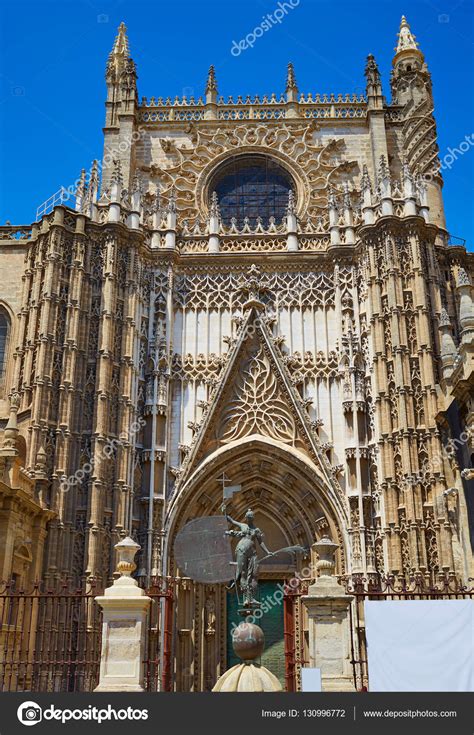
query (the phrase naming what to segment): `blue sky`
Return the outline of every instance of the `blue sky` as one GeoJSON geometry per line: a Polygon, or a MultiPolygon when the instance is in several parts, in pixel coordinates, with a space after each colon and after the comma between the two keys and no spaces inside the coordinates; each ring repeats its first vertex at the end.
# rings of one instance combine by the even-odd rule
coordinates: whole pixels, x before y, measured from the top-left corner
{"type": "MultiPolygon", "coordinates": [[[[238,56],[231,54],[232,46],[261,24],[263,17],[278,8],[278,0],[271,0],[147,2],[143,0],[49,0],[0,3],[2,36],[0,40],[1,75],[0,223],[26,224],[34,220],[37,206],[59,189],[74,182],[81,168],[102,155],[105,91],[104,68],[119,22],[126,22],[132,54],[138,69],[139,96],[202,95],[209,64],[214,63],[221,95],[282,93],[288,60],[294,63],[300,92],[363,92],[365,55],[374,53],[382,73],[385,94],[390,97],[389,74],[401,14],[405,13],[424,53],[433,78],[441,157],[474,134],[473,2],[463,0],[348,2],[301,0],[282,20],[238,56]]],[[[449,232],[466,239],[471,250],[474,242],[474,136],[472,146],[445,171],[445,201],[449,232]]]]}

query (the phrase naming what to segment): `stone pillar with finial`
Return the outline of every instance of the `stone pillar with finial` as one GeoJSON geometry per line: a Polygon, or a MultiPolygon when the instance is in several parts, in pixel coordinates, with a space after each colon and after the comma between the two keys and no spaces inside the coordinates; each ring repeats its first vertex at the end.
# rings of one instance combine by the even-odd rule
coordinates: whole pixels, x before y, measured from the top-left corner
{"type": "Polygon", "coordinates": [[[115,545],[118,557],[116,570],[119,576],[103,595],[95,598],[103,611],[102,645],[99,684],[96,688],[96,692],[119,691],[144,691],[144,664],[147,617],[151,600],[138,585],[137,581],[130,576],[136,568],[134,557],[141,547],[128,536],[115,545]]]}
{"type": "Polygon", "coordinates": [[[351,663],[351,646],[350,607],[353,597],[347,594],[334,575],[335,566],[334,555],[339,546],[326,536],[312,545],[312,551],[319,557],[315,567],[319,575],[309,588],[307,595],[301,598],[307,610],[309,629],[309,666],[321,669],[322,687],[323,691],[353,691],[354,687],[351,663]]]}

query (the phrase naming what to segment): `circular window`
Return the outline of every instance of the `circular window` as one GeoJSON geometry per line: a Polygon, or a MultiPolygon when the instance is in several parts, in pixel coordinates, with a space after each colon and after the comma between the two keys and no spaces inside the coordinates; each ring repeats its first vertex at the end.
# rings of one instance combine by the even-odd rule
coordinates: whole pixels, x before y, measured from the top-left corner
{"type": "Polygon", "coordinates": [[[210,194],[215,191],[218,198],[222,220],[228,226],[234,217],[239,227],[243,226],[244,218],[248,218],[250,224],[255,225],[257,218],[261,218],[262,224],[268,226],[270,218],[274,217],[276,224],[280,224],[286,214],[290,189],[295,192],[295,185],[290,175],[282,166],[266,156],[252,155],[236,156],[229,160],[221,167],[212,180],[209,189],[210,194]]]}

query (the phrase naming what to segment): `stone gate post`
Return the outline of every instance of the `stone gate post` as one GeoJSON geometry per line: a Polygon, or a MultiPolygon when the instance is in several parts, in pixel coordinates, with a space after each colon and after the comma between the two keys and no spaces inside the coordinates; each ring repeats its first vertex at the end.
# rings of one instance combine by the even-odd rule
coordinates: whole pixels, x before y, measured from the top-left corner
{"type": "Polygon", "coordinates": [[[322,691],[353,691],[354,687],[351,660],[350,606],[354,596],[347,594],[334,575],[335,562],[333,557],[339,545],[333,542],[327,536],[314,544],[313,549],[318,554],[319,560],[316,565],[319,575],[308,590],[308,594],[301,599],[308,612],[309,622],[309,667],[321,668],[322,691]]]}
{"type": "Polygon", "coordinates": [[[134,558],[140,546],[128,536],[115,545],[118,553],[117,571],[120,575],[110,587],[106,589],[104,595],[95,598],[103,610],[102,646],[99,684],[94,691],[98,692],[115,691],[144,691],[144,663],[148,612],[151,600],[130,575],[136,568],[134,558]]]}

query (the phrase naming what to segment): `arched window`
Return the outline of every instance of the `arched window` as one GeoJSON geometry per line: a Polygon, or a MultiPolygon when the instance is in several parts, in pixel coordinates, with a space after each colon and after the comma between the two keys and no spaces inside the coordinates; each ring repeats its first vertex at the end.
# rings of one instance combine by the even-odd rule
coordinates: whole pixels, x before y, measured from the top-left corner
{"type": "Polygon", "coordinates": [[[10,319],[5,310],[0,307],[0,385],[3,380],[5,374],[6,366],[6,354],[10,325],[10,319]]]}
{"type": "Polygon", "coordinates": [[[233,157],[222,166],[215,175],[209,187],[209,196],[215,191],[218,198],[222,220],[228,226],[232,218],[236,219],[238,225],[242,226],[244,219],[248,218],[250,224],[254,226],[259,216],[264,226],[268,226],[271,216],[275,219],[276,224],[280,224],[285,216],[288,203],[289,190],[295,191],[294,183],[288,172],[280,165],[272,159],[262,155],[242,155],[233,157]]]}

